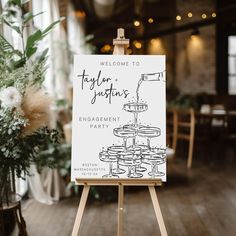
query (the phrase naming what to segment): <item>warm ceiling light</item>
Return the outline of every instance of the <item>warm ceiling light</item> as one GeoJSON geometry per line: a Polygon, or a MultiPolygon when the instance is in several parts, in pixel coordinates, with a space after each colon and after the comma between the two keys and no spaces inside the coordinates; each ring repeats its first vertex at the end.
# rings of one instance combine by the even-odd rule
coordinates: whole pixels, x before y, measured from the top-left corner
{"type": "Polygon", "coordinates": [[[187,14],[189,18],[190,18],[194,15],[190,12],[187,14]]]}
{"type": "Polygon", "coordinates": [[[200,31],[198,29],[194,29],[191,34],[190,37],[192,39],[193,39],[200,35],[200,31]]]}
{"type": "Polygon", "coordinates": [[[137,41],[134,41],[134,46],[138,49],[142,48],[142,46],[141,42],[137,41]]]}
{"type": "Polygon", "coordinates": [[[155,44],[156,40],[157,39],[152,39],[149,41],[153,44],[155,44]]]}
{"type": "Polygon", "coordinates": [[[136,20],[135,20],[133,24],[135,24],[133,25],[137,27],[140,26],[140,21],[136,20]]]}
{"type": "Polygon", "coordinates": [[[78,10],[79,11],[75,11],[75,16],[79,18],[84,18],[86,15],[84,11],[78,10]]]}
{"type": "Polygon", "coordinates": [[[154,38],[156,39],[151,39],[150,41],[152,45],[152,46],[157,47],[159,46],[159,48],[161,44],[161,40],[158,38],[154,38]]]}
{"type": "Polygon", "coordinates": [[[204,12],[204,14],[202,14],[202,18],[205,19],[207,18],[207,16],[204,12]]]}
{"type": "Polygon", "coordinates": [[[149,18],[148,21],[150,24],[154,22],[153,18],[149,18]]]}
{"type": "Polygon", "coordinates": [[[212,15],[213,19],[214,18],[216,17],[216,13],[213,12],[212,15]]]}
{"type": "Polygon", "coordinates": [[[109,52],[111,50],[111,46],[109,44],[105,44],[101,49],[101,52],[109,52]]]}
{"type": "Polygon", "coordinates": [[[177,21],[180,21],[182,19],[180,15],[177,15],[176,18],[177,21]]]}

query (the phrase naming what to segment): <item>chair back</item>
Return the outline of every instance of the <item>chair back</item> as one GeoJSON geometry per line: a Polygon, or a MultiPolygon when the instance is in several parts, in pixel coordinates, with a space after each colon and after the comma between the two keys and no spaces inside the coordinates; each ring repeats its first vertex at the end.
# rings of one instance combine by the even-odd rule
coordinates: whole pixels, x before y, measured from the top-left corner
{"type": "Polygon", "coordinates": [[[177,139],[182,139],[187,140],[194,139],[195,125],[195,118],[194,109],[190,108],[191,109],[179,109],[177,112],[177,139]]]}
{"type": "MultiPolygon", "coordinates": [[[[179,109],[177,112],[177,140],[185,140],[189,142],[188,158],[187,165],[188,168],[191,168],[192,164],[193,149],[195,133],[195,116],[194,109],[192,108],[188,109],[179,109]]],[[[176,145],[177,147],[177,142],[176,145]]]]}

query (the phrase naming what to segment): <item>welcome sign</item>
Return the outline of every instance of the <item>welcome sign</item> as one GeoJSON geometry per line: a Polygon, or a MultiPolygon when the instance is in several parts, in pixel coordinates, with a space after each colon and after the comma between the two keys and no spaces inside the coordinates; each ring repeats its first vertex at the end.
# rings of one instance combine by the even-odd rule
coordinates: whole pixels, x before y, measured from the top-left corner
{"type": "Polygon", "coordinates": [[[166,181],[166,107],[165,88],[166,84],[165,61],[165,56],[154,56],[92,55],[77,55],[74,59],[73,102],[72,156],[72,182],[77,178],[158,178],[166,181]]]}

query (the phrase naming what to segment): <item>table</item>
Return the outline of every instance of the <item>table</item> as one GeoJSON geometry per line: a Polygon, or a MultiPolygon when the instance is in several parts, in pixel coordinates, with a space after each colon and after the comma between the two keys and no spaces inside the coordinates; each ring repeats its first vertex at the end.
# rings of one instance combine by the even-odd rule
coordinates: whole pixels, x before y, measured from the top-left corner
{"type": "Polygon", "coordinates": [[[214,151],[214,156],[219,156],[217,157],[221,158],[223,154],[223,150],[227,141],[228,143],[229,138],[234,137],[236,142],[236,113],[235,109],[230,111],[205,113],[195,112],[196,122],[196,140],[204,141],[204,149],[207,145],[211,146],[211,150],[209,151],[214,151]]]}

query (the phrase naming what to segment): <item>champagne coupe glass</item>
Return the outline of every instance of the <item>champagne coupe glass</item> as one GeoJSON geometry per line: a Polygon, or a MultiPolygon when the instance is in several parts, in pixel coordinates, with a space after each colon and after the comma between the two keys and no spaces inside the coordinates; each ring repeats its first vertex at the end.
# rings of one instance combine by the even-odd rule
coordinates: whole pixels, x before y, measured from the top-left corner
{"type": "Polygon", "coordinates": [[[107,151],[103,151],[99,153],[99,157],[101,161],[108,162],[109,164],[109,173],[105,175],[101,176],[104,178],[119,178],[119,176],[113,173],[113,163],[117,162],[117,155],[111,154],[110,155],[107,151]]]}
{"type": "Polygon", "coordinates": [[[148,174],[153,178],[158,177],[165,175],[166,174],[158,170],[158,165],[165,163],[165,159],[161,153],[157,153],[153,151],[148,150],[148,151],[142,153],[143,161],[145,163],[151,165],[151,170],[148,174]]]}
{"type": "Polygon", "coordinates": [[[117,164],[116,169],[113,169],[113,173],[116,174],[121,174],[125,173],[125,170],[120,168],[119,163],[119,153],[125,151],[125,147],[123,146],[114,145],[114,146],[107,147],[109,148],[107,150],[109,154],[117,155],[115,156],[117,157],[116,160],[117,164]]]}
{"type": "Polygon", "coordinates": [[[138,130],[137,135],[141,137],[147,138],[147,145],[149,149],[150,151],[151,149],[151,142],[150,142],[152,138],[157,137],[161,135],[161,131],[160,128],[156,127],[145,126],[147,127],[142,127],[138,130]]]}
{"type": "Polygon", "coordinates": [[[137,127],[138,125],[138,114],[141,112],[143,112],[147,110],[148,109],[148,105],[142,102],[143,103],[139,102],[130,102],[132,103],[128,103],[124,104],[124,107],[123,107],[125,111],[130,112],[134,114],[134,126],[137,127]]]}
{"type": "Polygon", "coordinates": [[[118,128],[113,129],[113,132],[115,136],[120,137],[123,139],[123,145],[125,150],[127,150],[127,142],[128,138],[134,138],[136,134],[136,130],[134,129],[122,127],[118,128]]]}
{"type": "Polygon", "coordinates": [[[127,151],[119,153],[120,157],[119,158],[119,164],[128,167],[128,178],[141,178],[143,175],[141,173],[137,173],[136,171],[136,167],[140,164],[141,164],[141,157],[140,153],[135,152],[131,151],[127,151]]]}

